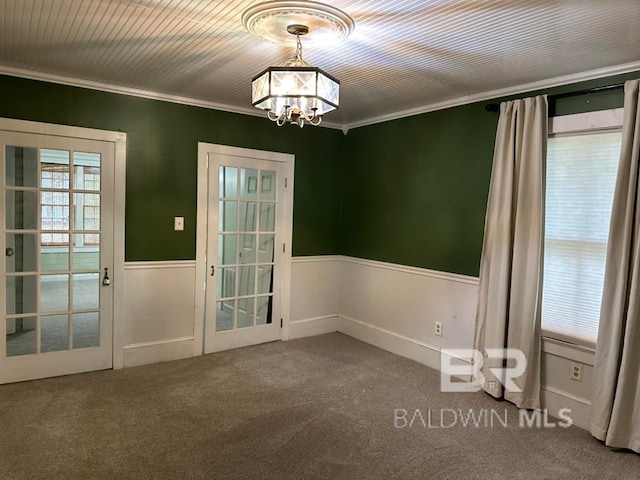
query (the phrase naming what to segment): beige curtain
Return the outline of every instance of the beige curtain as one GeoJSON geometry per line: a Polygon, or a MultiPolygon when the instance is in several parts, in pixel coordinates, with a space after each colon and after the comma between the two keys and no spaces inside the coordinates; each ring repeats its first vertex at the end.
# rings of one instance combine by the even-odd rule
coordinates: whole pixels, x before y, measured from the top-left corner
{"type": "Polygon", "coordinates": [[[521,408],[540,408],[541,311],[543,264],[544,226],[545,174],[547,142],[548,108],[546,95],[501,103],[485,226],[484,242],[481,260],[479,294],[474,345],[485,356],[482,371],[484,378],[483,389],[496,398],[504,397],[521,408]],[[515,380],[516,389],[504,389],[505,378],[496,378],[489,368],[516,367],[513,360],[487,359],[486,350],[503,348],[520,349],[527,360],[527,371],[515,380]]]}
{"type": "Polygon", "coordinates": [[[622,148],[611,219],[599,329],[594,370],[591,433],[610,447],[627,448],[640,453],[640,200],[638,184],[640,177],[639,165],[640,155],[640,80],[625,82],[625,97],[622,148]]]}

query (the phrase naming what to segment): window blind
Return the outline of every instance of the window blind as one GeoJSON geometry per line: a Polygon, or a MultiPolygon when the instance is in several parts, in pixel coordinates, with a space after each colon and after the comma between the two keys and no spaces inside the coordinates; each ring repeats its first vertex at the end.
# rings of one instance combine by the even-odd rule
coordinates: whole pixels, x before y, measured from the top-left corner
{"type": "Polygon", "coordinates": [[[549,138],[547,160],[544,273],[543,282],[542,327],[545,335],[586,345],[594,345],[598,332],[606,253],[612,204],[620,153],[621,131],[575,134],[549,138]]]}

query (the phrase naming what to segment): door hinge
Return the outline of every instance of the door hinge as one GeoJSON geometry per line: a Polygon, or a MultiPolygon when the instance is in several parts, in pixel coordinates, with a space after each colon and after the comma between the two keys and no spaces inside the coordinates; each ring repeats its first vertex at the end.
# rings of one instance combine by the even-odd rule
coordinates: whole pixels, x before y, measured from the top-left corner
{"type": "Polygon", "coordinates": [[[280,326],[282,329],[283,325],[283,320],[281,317],[281,324],[280,326]]]}
{"type": "Polygon", "coordinates": [[[286,243],[283,243],[283,247],[282,252],[285,253],[286,243]]]}
{"type": "Polygon", "coordinates": [[[288,186],[288,179],[289,178],[285,177],[285,188],[289,187],[288,186]]]}

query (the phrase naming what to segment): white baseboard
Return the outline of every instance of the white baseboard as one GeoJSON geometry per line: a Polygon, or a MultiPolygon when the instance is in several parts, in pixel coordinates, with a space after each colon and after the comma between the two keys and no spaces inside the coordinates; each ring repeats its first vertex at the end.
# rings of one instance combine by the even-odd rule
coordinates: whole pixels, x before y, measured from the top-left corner
{"type": "Polygon", "coordinates": [[[194,350],[194,337],[186,337],[163,341],[129,345],[124,347],[123,355],[125,368],[181,359],[192,357],[194,350]]]}
{"type": "Polygon", "coordinates": [[[320,335],[337,331],[338,320],[337,313],[336,315],[312,318],[291,322],[289,326],[289,340],[306,337],[320,335]]]}
{"type": "Polygon", "coordinates": [[[406,358],[410,359],[434,369],[440,370],[440,352],[438,348],[425,344],[424,343],[366,323],[355,319],[340,315],[338,318],[338,326],[337,331],[382,349],[406,358]]]}
{"type": "MultiPolygon", "coordinates": [[[[412,360],[440,371],[440,352],[438,348],[410,338],[368,324],[364,322],[343,316],[339,316],[337,320],[337,331],[387,351],[412,360]]],[[[560,410],[564,408],[570,409],[574,425],[585,430],[589,430],[590,422],[590,401],[566,392],[548,386],[541,389],[541,401],[544,408],[548,409],[551,415],[558,418],[560,410]]]]}
{"type": "Polygon", "coordinates": [[[558,419],[558,413],[560,409],[567,408],[571,410],[571,416],[573,420],[573,425],[586,430],[590,430],[590,424],[591,420],[590,416],[591,404],[589,400],[575,396],[567,392],[561,391],[552,387],[548,387],[543,386],[541,390],[541,402],[544,408],[548,409],[550,414],[558,419]]]}

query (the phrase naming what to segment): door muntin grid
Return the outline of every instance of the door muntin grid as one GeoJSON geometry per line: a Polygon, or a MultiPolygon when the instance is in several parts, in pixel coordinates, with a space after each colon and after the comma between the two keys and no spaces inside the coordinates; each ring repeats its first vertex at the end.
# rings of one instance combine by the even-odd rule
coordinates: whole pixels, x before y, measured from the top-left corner
{"type": "Polygon", "coordinates": [[[102,155],[98,153],[58,149],[6,145],[4,149],[4,172],[5,212],[4,233],[5,237],[6,331],[6,357],[12,357],[82,349],[100,346],[100,219],[102,199],[102,155]]]}
{"type": "Polygon", "coordinates": [[[273,313],[276,219],[278,173],[272,170],[246,168],[221,165],[219,169],[217,276],[216,281],[216,333],[273,324],[273,313]]]}

